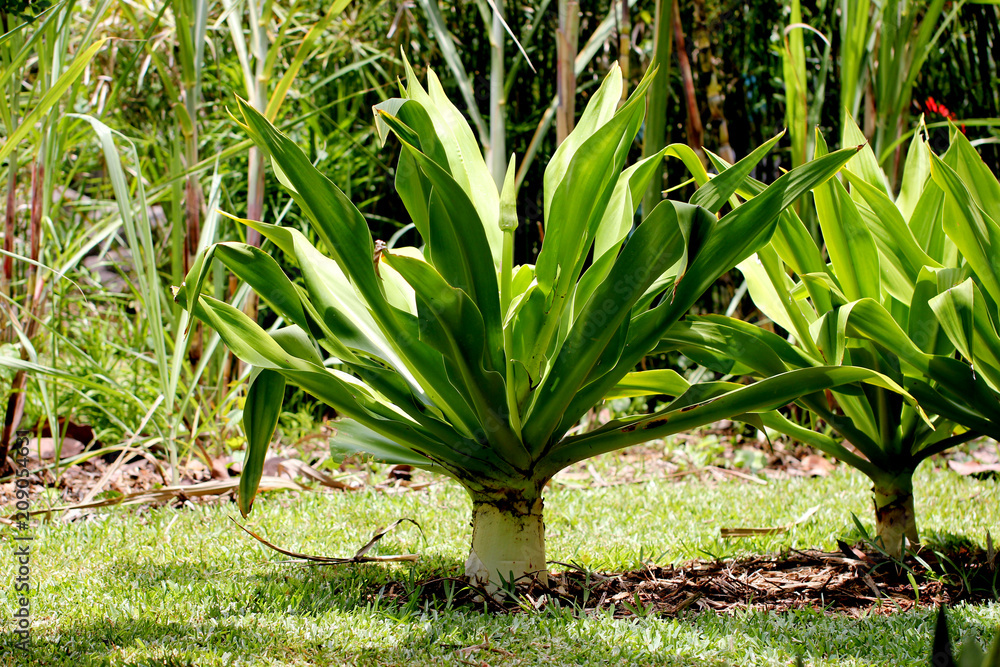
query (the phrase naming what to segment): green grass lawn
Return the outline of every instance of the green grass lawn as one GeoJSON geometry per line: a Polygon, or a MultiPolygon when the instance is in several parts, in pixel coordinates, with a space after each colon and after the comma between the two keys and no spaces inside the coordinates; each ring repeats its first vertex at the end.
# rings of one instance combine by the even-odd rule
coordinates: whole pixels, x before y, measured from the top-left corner
{"type": "MultiPolygon", "coordinates": [[[[512,616],[378,600],[379,583],[391,578],[403,581],[460,572],[469,540],[469,502],[458,486],[444,482],[424,490],[393,495],[369,490],[353,493],[268,494],[258,499],[248,525],[280,546],[307,553],[349,557],[378,528],[402,516],[420,521],[424,534],[404,525],[376,547],[376,553],[420,552],[418,565],[307,567],[276,563],[284,558],[256,543],[228,519],[239,516],[234,504],[176,509],[115,509],[69,524],[54,521],[34,528],[32,583],[40,588],[32,600],[34,649],[30,656],[14,652],[9,623],[0,637],[0,665],[427,665],[452,664],[525,665],[789,665],[800,652],[810,666],[925,665],[934,613],[871,614],[859,620],[813,610],[782,614],[747,611],[724,615],[707,612],[676,618],[615,619],[605,612],[582,617],[566,608],[512,616]],[[483,643],[486,635],[493,649],[459,651],[483,643]]],[[[775,552],[791,547],[835,549],[837,538],[856,539],[850,511],[870,525],[868,485],[861,475],[840,466],[829,478],[769,481],[767,486],[741,482],[669,481],[591,489],[553,488],[546,497],[548,557],[602,571],[632,569],[650,558],[659,563],[775,552]],[[720,540],[720,527],[775,526],[789,523],[815,504],[821,507],[810,521],[784,534],[749,540],[720,540]]],[[[1000,536],[1000,489],[996,480],[980,481],[926,468],[919,475],[918,513],[924,537],[939,540],[956,534],[984,544],[987,529],[1000,536]]],[[[958,607],[951,616],[953,632],[986,638],[1000,623],[1000,604],[958,607]]],[[[8,583],[13,566],[11,531],[4,527],[2,566],[8,583]]],[[[16,601],[9,582],[0,598],[8,624],[16,601]]]]}

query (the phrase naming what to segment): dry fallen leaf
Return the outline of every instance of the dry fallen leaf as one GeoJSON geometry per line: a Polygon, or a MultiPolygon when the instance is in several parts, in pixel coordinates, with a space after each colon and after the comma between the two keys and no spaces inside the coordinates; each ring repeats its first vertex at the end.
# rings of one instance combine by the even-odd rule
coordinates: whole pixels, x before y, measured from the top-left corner
{"type": "Polygon", "coordinates": [[[804,473],[811,476],[828,476],[836,467],[835,463],[825,457],[815,454],[809,454],[801,459],[801,468],[804,473]]]}
{"type": "MultiPolygon", "coordinates": [[[[40,460],[51,460],[55,458],[55,439],[51,437],[44,437],[31,440],[28,445],[29,455],[33,458],[40,455],[40,460]]],[[[62,448],[60,452],[60,458],[64,459],[81,454],[84,450],[84,444],[75,438],[65,437],[62,442],[62,448]]]]}
{"type": "Polygon", "coordinates": [[[959,474],[964,476],[991,473],[1000,473],[1000,463],[990,463],[986,464],[974,461],[968,462],[962,462],[949,460],[948,464],[951,469],[959,474]]]}

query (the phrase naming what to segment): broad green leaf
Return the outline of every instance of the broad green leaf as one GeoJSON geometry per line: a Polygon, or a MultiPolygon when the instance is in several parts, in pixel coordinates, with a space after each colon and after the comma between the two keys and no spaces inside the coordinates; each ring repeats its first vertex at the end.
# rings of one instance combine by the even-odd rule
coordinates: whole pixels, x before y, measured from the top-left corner
{"type": "Polygon", "coordinates": [[[427,207],[429,196],[429,188],[414,159],[406,150],[400,152],[396,168],[395,188],[421,238],[425,243],[429,237],[430,219],[427,207]]]}
{"type": "Polygon", "coordinates": [[[944,191],[933,180],[928,179],[909,220],[908,224],[920,248],[941,266],[950,267],[957,266],[959,262],[958,249],[945,232],[942,221],[945,199],[944,191]]]}
{"type": "Polygon", "coordinates": [[[889,195],[889,191],[884,173],[879,165],[876,157],[864,134],[849,115],[845,118],[842,128],[842,148],[856,147],[860,149],[855,157],[845,166],[845,170],[854,174],[887,196],[889,195]]]}
{"type": "Polygon", "coordinates": [[[341,190],[315,168],[297,145],[271,125],[260,113],[242,100],[237,100],[247,127],[256,144],[270,155],[272,162],[291,186],[293,196],[314,223],[314,229],[345,274],[349,277],[377,318],[384,323],[391,321],[390,308],[382,292],[373,264],[374,245],[366,220],[341,190]]]}
{"type": "MultiPolygon", "coordinates": [[[[430,221],[427,238],[430,262],[451,286],[463,290],[473,299],[484,317],[489,353],[495,367],[500,365],[500,352],[502,348],[499,288],[497,268],[490,258],[490,245],[474,205],[465,192],[447,171],[413,145],[407,142],[396,119],[383,114],[383,118],[393,130],[433,188],[429,194],[428,213],[430,221]]],[[[498,234],[499,199],[497,199],[496,212],[492,219],[492,226],[498,234]]]]}
{"type": "MultiPolygon", "coordinates": [[[[546,294],[536,282],[532,282],[512,311],[508,326],[511,343],[509,353],[510,359],[521,364],[527,375],[530,386],[536,386],[540,380],[545,360],[542,356],[537,354],[537,342],[534,337],[542,328],[546,314],[547,303],[546,294]]],[[[523,400],[526,396],[527,385],[518,391],[519,400],[523,400]]]]}
{"type": "MultiPolygon", "coordinates": [[[[800,218],[793,209],[786,209],[780,214],[778,225],[772,238],[772,244],[779,255],[797,274],[821,272],[827,270],[824,262],[814,240],[800,218]]],[[[747,175],[737,192],[741,196],[749,200],[765,190],[765,184],[747,175]]],[[[720,172],[727,170],[733,166],[708,151],[709,158],[720,172]]]]}
{"type": "Polygon", "coordinates": [[[323,366],[324,362],[312,340],[304,330],[296,324],[279,329],[271,334],[272,339],[288,353],[316,366],[323,366]]]}
{"type": "MultiPolygon", "coordinates": [[[[878,252],[872,234],[865,225],[855,203],[843,185],[835,178],[814,188],[817,215],[836,277],[848,299],[871,298],[878,300],[882,295],[878,252]]],[[[817,154],[824,146],[821,136],[817,131],[817,154]]]]}
{"type": "Polygon", "coordinates": [[[245,456],[239,486],[239,508],[244,519],[251,510],[259,485],[268,448],[278,422],[283,402],[285,383],[285,378],[278,372],[265,368],[258,373],[247,393],[243,414],[243,427],[247,442],[245,456]]]}
{"type": "Polygon", "coordinates": [[[672,410],[659,411],[639,422],[634,422],[617,429],[614,421],[591,433],[565,438],[554,448],[550,460],[545,461],[546,468],[560,469],[576,461],[634,444],[684,431],[736,414],[766,412],[776,409],[801,396],[849,384],[863,382],[905,393],[903,389],[883,375],[863,368],[822,366],[791,371],[778,375],[710,399],[703,403],[672,410]]]}
{"type": "Polygon", "coordinates": [[[201,294],[193,309],[193,314],[214,329],[237,357],[248,364],[262,369],[279,370],[289,369],[308,370],[312,365],[288,353],[259,326],[238,309],[226,303],[201,294]]]}
{"type": "Polygon", "coordinates": [[[488,475],[507,465],[473,440],[456,435],[452,429],[436,429],[431,421],[431,430],[407,416],[405,410],[356,377],[337,370],[324,368],[289,353],[241,311],[220,301],[202,295],[193,311],[195,315],[215,329],[237,357],[250,364],[279,372],[287,380],[334,408],[343,416],[359,421],[369,428],[446,466],[455,459],[455,447],[462,447],[466,471],[476,470],[488,475]],[[435,431],[445,439],[436,436],[435,431]]]}
{"type": "Polygon", "coordinates": [[[957,173],[937,156],[932,155],[932,178],[946,193],[943,227],[946,233],[954,242],[993,301],[1000,301],[1000,225],[978,206],[957,173]]]}
{"type": "Polygon", "coordinates": [[[930,300],[929,304],[948,337],[962,355],[971,362],[974,372],[982,373],[995,391],[1000,391],[1000,337],[997,333],[996,325],[988,310],[985,298],[971,278],[958,286],[944,291],[930,300]]]}
{"type": "MultiPolygon", "coordinates": [[[[413,289],[397,271],[387,264],[384,260],[380,258],[379,265],[379,274],[382,279],[387,300],[395,307],[412,315],[417,315],[416,299],[413,289]]],[[[392,254],[407,256],[422,261],[426,261],[420,249],[411,247],[396,247],[392,249],[392,254]]]]}
{"type": "Polygon", "coordinates": [[[928,303],[945,333],[959,352],[970,362],[974,362],[975,357],[973,353],[975,332],[974,313],[974,295],[975,285],[971,278],[958,286],[943,291],[938,295],[930,299],[928,303]]]}
{"type": "Polygon", "coordinates": [[[540,319],[541,329],[536,332],[527,332],[532,348],[525,363],[527,369],[533,373],[543,366],[543,359],[549,349],[558,343],[558,332],[567,330],[572,310],[572,291],[587,259],[598,225],[605,210],[643,116],[645,92],[651,80],[647,73],[625,105],[604,125],[585,141],[571,159],[554,195],[546,220],[547,224],[545,238],[535,269],[536,282],[546,298],[540,319]]]}
{"type": "Polygon", "coordinates": [[[606,395],[606,400],[612,400],[620,398],[628,398],[662,394],[670,396],[678,396],[684,393],[691,385],[675,371],[670,369],[663,369],[659,370],[643,371],[629,373],[606,395]]]}
{"type": "Polygon", "coordinates": [[[906,323],[908,336],[920,350],[929,354],[949,356],[956,350],[950,343],[946,335],[942,335],[939,323],[928,301],[952,286],[949,276],[959,272],[954,269],[933,269],[926,267],[921,270],[916,283],[906,323]]]}
{"type": "Polygon", "coordinates": [[[582,386],[619,328],[629,317],[632,306],[654,280],[684,255],[686,234],[683,230],[688,230],[713,217],[705,209],[666,200],[661,202],[631,236],[605,280],[597,287],[573,324],[549,371],[534,395],[531,410],[525,418],[523,434],[530,446],[540,448],[548,441],[568,405],[582,386]]]}
{"type": "Polygon", "coordinates": [[[983,161],[964,133],[952,129],[952,144],[957,153],[954,167],[961,180],[965,183],[976,204],[995,222],[1000,222],[1000,184],[995,176],[983,161]]]}
{"type": "Polygon", "coordinates": [[[463,291],[450,286],[430,264],[411,258],[387,254],[386,262],[398,271],[414,289],[417,301],[421,340],[443,354],[453,364],[458,376],[452,380],[460,382],[485,432],[485,436],[512,465],[522,467],[528,464],[527,453],[509,427],[506,416],[497,409],[507,404],[503,376],[492,365],[484,345],[485,340],[483,319],[475,305],[463,291]]]}
{"type": "Polygon", "coordinates": [[[600,258],[610,250],[618,250],[632,228],[634,215],[651,178],[662,161],[667,148],[647,158],[626,169],[619,177],[602,219],[598,226],[594,242],[594,256],[600,258]]]}
{"type": "Polygon", "coordinates": [[[678,284],[675,299],[676,304],[671,307],[672,316],[682,305],[685,311],[722,273],[737,265],[767,241],[773,233],[780,213],[803,194],[829,180],[857,150],[845,149],[812,161],[783,175],[760,194],[724,216],[698,254],[690,263],[688,270],[678,284]]]}
{"type": "Polygon", "coordinates": [[[543,184],[544,197],[543,208],[543,219],[546,225],[550,223],[550,213],[552,198],[567,175],[571,163],[578,151],[593,135],[613,118],[622,94],[623,83],[620,67],[615,63],[597,91],[591,98],[573,130],[559,146],[556,150],[545,169],[543,184]]]}
{"type": "Polygon", "coordinates": [[[407,79],[406,96],[423,107],[432,121],[435,133],[443,148],[448,162],[446,170],[463,191],[475,209],[488,243],[495,268],[499,270],[502,247],[502,236],[498,227],[499,211],[499,194],[496,184],[483,158],[479,144],[464,117],[446,96],[436,75],[431,69],[427,70],[427,91],[422,87],[410,65],[404,58],[407,79]]]}
{"type": "Polygon", "coordinates": [[[915,209],[930,176],[930,161],[929,150],[924,139],[919,131],[914,133],[907,152],[900,191],[895,203],[904,220],[909,221],[915,209]]]}
{"type": "Polygon", "coordinates": [[[663,332],[685,314],[690,307],[719,276],[755,252],[766,242],[776,226],[779,215],[801,195],[833,176],[857,150],[846,149],[822,157],[785,174],[755,197],[726,215],[714,229],[695,257],[689,260],[689,268],[676,284],[671,300],[666,300],[655,308],[633,319],[626,348],[615,368],[581,391],[568,412],[587,409],[583,405],[592,405],[638,364],[643,356],[658,343],[663,332]]]}
{"type": "Polygon", "coordinates": [[[370,455],[384,463],[411,465],[436,472],[448,472],[426,458],[353,420],[339,420],[335,426],[335,434],[330,440],[331,450],[340,452],[345,456],[360,453],[370,455]]]}
{"type": "Polygon", "coordinates": [[[770,245],[759,250],[757,254],[741,262],[738,266],[746,281],[749,292],[757,308],[769,318],[794,335],[799,342],[807,349],[813,350],[811,338],[808,331],[809,325],[818,315],[807,306],[803,307],[801,301],[794,296],[794,286],[792,280],[786,273],[777,254],[770,245]]]}
{"type": "MultiPolygon", "coordinates": [[[[519,265],[515,271],[511,281],[512,304],[521,296],[525,293],[528,288],[534,283],[534,273],[532,265],[519,265]]],[[[508,321],[510,316],[510,311],[508,311],[508,321]]]]}
{"type": "MultiPolygon", "coordinates": [[[[728,359],[753,369],[748,374],[760,378],[771,377],[790,370],[822,365],[825,361],[818,352],[810,356],[783,338],[751,324],[724,316],[704,316],[676,324],[664,334],[663,343],[688,354],[687,347],[713,352],[721,359],[728,359]]],[[[879,458],[881,449],[868,433],[872,431],[873,418],[863,404],[864,399],[856,387],[848,385],[834,390],[842,406],[851,409],[852,419],[834,418],[837,431],[873,461],[879,458]]],[[[798,401],[826,419],[831,420],[825,397],[804,396],[798,401]]]]}
{"type": "Polygon", "coordinates": [[[606,278],[617,260],[620,253],[620,247],[614,247],[609,249],[601,255],[595,255],[596,258],[581,277],[573,293],[573,311],[570,315],[574,322],[590,299],[594,292],[606,278]]]}
{"type": "MultiPolygon", "coordinates": [[[[586,254],[591,240],[591,218],[596,218],[593,225],[596,229],[612,195],[624,162],[624,156],[620,155],[619,148],[623,143],[629,144],[634,136],[630,131],[636,118],[642,117],[645,88],[637,88],[623,107],[582,142],[577,151],[571,153],[561,177],[554,181],[556,187],[550,195],[546,177],[545,239],[536,264],[536,279],[546,293],[555,288],[557,298],[561,298],[568,290],[568,286],[577,277],[571,272],[582,255],[586,254]]],[[[578,126],[557,151],[546,171],[547,176],[573,136],[584,129],[578,126]]],[[[598,101],[596,94],[590,105],[598,101]]]]}
{"type": "Polygon", "coordinates": [[[291,282],[274,259],[256,247],[241,243],[228,242],[216,244],[214,255],[242,280],[251,284],[258,295],[277,313],[289,321],[307,329],[309,325],[298,294],[291,282]]]}
{"type": "Polygon", "coordinates": [[[946,398],[994,419],[1000,416],[1000,406],[996,392],[966,364],[952,358],[925,354],[908,338],[895,321],[880,305],[871,300],[866,299],[853,304],[850,316],[848,334],[870,339],[911,366],[911,370],[903,369],[908,375],[913,374],[917,379],[928,378],[937,384],[936,389],[946,398]]]}
{"type": "Polygon", "coordinates": [[[825,313],[811,325],[810,332],[826,362],[831,365],[843,365],[846,342],[846,335],[847,315],[850,310],[838,308],[825,313]]]}
{"type": "Polygon", "coordinates": [[[807,293],[809,297],[818,308],[819,303],[828,304],[822,312],[826,312],[849,302],[844,294],[836,277],[826,272],[820,273],[807,273],[799,275],[800,281],[793,290],[793,295],[797,298],[804,298],[803,291],[807,293]]]}
{"type": "MultiPolygon", "coordinates": [[[[299,231],[250,220],[238,220],[259,232],[295,260],[302,270],[308,301],[303,301],[316,323],[324,328],[325,336],[323,343],[335,355],[351,365],[358,372],[364,372],[353,355],[359,351],[382,360],[402,376],[421,403],[432,400],[460,430],[471,432],[477,422],[460,395],[448,378],[439,353],[418,343],[417,317],[409,311],[395,310],[388,322],[377,322],[337,263],[318,252],[299,231]]],[[[386,270],[385,280],[393,280],[391,268],[383,266],[386,270]]],[[[393,286],[385,287],[387,294],[393,294],[393,286]]],[[[408,398],[400,404],[408,405],[413,399],[408,398]]],[[[379,385],[380,391],[389,391],[385,385],[379,385]]],[[[383,382],[388,380],[381,374],[383,382]]]]}
{"type": "Polygon", "coordinates": [[[941,266],[919,246],[898,208],[882,191],[849,172],[844,172],[853,189],[861,195],[874,215],[862,215],[884,255],[893,260],[912,285],[916,280],[921,269],[925,266],[937,268],[941,266]]]}
{"type": "Polygon", "coordinates": [[[730,318],[720,317],[698,317],[675,324],[664,333],[662,342],[675,349],[689,347],[714,351],[722,357],[749,367],[756,376],[778,375],[791,369],[813,366],[816,362],[802,354],[800,350],[782,338],[753,325],[730,318]]]}
{"type": "Polygon", "coordinates": [[[743,184],[760,161],[782,137],[785,132],[783,131],[752,151],[749,155],[713,178],[706,184],[699,187],[689,200],[691,204],[704,207],[713,213],[718,213],[729,199],[743,184]]]}

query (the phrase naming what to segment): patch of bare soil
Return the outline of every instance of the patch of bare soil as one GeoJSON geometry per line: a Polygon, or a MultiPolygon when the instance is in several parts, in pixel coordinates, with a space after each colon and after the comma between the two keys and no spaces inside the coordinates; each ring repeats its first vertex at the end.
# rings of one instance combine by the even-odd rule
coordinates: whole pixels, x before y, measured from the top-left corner
{"type": "MultiPolygon", "coordinates": [[[[928,549],[902,562],[875,557],[842,544],[844,552],[794,551],[782,555],[710,562],[692,562],[679,566],[648,566],[643,570],[610,574],[570,570],[550,575],[548,586],[533,582],[490,596],[459,579],[433,579],[421,582],[419,596],[444,604],[487,606],[498,612],[516,612],[542,608],[555,602],[590,612],[612,609],[615,617],[656,615],[673,616],[704,610],[727,612],[745,609],[775,611],[809,608],[856,617],[872,613],[883,614],[964,601],[998,600],[1000,577],[996,555],[963,547],[941,554],[928,549]]],[[[394,582],[383,588],[379,594],[405,602],[413,595],[413,587],[394,582]]]]}
{"type": "MultiPolygon", "coordinates": [[[[166,451],[150,451],[131,447],[110,448],[95,440],[91,428],[71,424],[69,430],[79,437],[65,436],[58,451],[54,439],[48,434],[28,439],[28,458],[9,457],[9,464],[27,484],[28,497],[35,499],[46,497],[46,503],[33,502],[32,513],[69,509],[88,510],[119,504],[158,506],[167,504],[181,506],[190,503],[231,503],[237,491],[243,462],[230,455],[213,454],[201,446],[177,464],[176,471],[167,461],[166,451]],[[21,475],[24,461],[28,475],[21,475]]],[[[260,491],[282,490],[287,492],[316,491],[332,492],[371,489],[389,494],[420,490],[440,481],[421,471],[415,471],[409,466],[378,466],[377,474],[368,462],[353,458],[331,465],[325,442],[333,433],[324,425],[325,432],[288,446],[271,448],[273,453],[264,463],[260,491]]],[[[10,476],[0,481],[0,514],[8,507],[12,514],[16,498],[16,477],[10,476]]],[[[0,515],[0,522],[10,524],[11,518],[0,515]]]]}

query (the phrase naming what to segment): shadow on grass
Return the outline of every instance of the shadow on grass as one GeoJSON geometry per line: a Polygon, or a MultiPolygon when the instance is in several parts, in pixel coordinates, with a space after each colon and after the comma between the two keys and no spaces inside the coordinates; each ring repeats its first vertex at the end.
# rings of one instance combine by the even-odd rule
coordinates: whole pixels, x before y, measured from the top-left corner
{"type": "MultiPolygon", "coordinates": [[[[808,610],[778,613],[756,611],[683,613],[679,618],[614,618],[614,609],[583,615],[570,607],[555,607],[514,615],[487,613],[472,604],[453,609],[419,594],[415,581],[444,573],[457,575],[463,567],[457,560],[430,559],[413,567],[375,565],[312,567],[273,563],[244,570],[217,570],[204,563],[165,564],[116,560],[106,579],[93,578],[87,586],[98,602],[88,606],[86,600],[40,612],[30,654],[19,653],[12,632],[0,633],[0,665],[57,667],[112,665],[172,667],[244,664],[359,665],[478,664],[628,664],[689,666],[791,664],[794,654],[805,653],[808,664],[833,665],[847,659],[858,665],[922,663],[929,647],[934,614],[926,609],[895,615],[866,615],[860,619],[808,610]],[[412,591],[411,595],[387,595],[391,583],[412,591]]],[[[988,637],[993,631],[972,612],[956,621],[956,633],[988,637]]]]}

